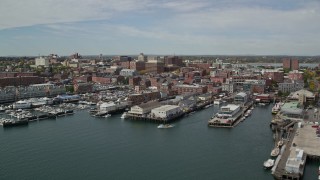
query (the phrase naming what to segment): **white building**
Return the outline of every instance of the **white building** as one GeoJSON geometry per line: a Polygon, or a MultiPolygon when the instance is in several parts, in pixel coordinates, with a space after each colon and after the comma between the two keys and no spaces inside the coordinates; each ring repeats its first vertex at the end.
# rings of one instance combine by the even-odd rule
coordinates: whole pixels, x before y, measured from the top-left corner
{"type": "Polygon", "coordinates": [[[296,148],[292,148],[290,154],[286,163],[285,170],[290,173],[302,173],[303,169],[302,168],[304,163],[305,163],[303,159],[304,151],[301,149],[296,148]]]}
{"type": "Polygon", "coordinates": [[[125,107],[129,105],[128,104],[127,102],[118,103],[112,102],[105,102],[107,103],[103,103],[99,105],[99,110],[101,111],[105,111],[109,112],[110,111],[114,111],[125,107]]]}
{"type": "Polygon", "coordinates": [[[122,76],[126,76],[125,77],[137,75],[137,74],[136,70],[130,69],[123,69],[120,71],[120,75],[122,76]]]}
{"type": "Polygon", "coordinates": [[[144,115],[150,113],[152,109],[162,106],[161,105],[160,103],[156,101],[152,101],[152,102],[143,103],[139,105],[132,106],[129,112],[127,112],[133,114],[138,115],[144,115]]]}
{"type": "Polygon", "coordinates": [[[157,108],[151,110],[151,115],[156,118],[169,118],[173,116],[181,113],[182,112],[180,107],[175,105],[165,105],[161,106],[157,108]]]}
{"type": "Polygon", "coordinates": [[[41,57],[37,57],[39,58],[35,58],[35,66],[41,66],[48,67],[49,65],[49,59],[41,57]]]}

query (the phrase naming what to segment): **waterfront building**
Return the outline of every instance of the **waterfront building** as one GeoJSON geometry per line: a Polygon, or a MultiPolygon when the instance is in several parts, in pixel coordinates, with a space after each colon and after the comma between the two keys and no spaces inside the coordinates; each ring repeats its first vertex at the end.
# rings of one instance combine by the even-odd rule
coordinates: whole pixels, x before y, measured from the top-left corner
{"type": "Polygon", "coordinates": [[[214,127],[232,127],[242,114],[242,109],[240,105],[230,104],[229,104],[225,106],[222,106],[218,112],[208,121],[208,125],[214,127]]]}
{"type": "Polygon", "coordinates": [[[244,104],[248,102],[248,94],[244,92],[241,92],[237,94],[234,96],[234,103],[239,104],[244,104]]]}
{"type": "Polygon", "coordinates": [[[304,150],[296,148],[297,147],[292,147],[290,153],[290,154],[286,162],[285,169],[285,170],[290,173],[301,174],[299,175],[303,174],[304,166],[305,162],[303,158],[304,154],[304,150]]]}
{"type": "Polygon", "coordinates": [[[271,100],[271,98],[269,94],[260,94],[256,95],[255,101],[256,100],[258,102],[262,102],[269,103],[271,100]]]}
{"type": "Polygon", "coordinates": [[[291,102],[286,102],[281,108],[280,112],[278,114],[281,119],[286,120],[302,121],[304,117],[303,110],[298,101],[293,101],[291,102]]]}
{"type": "Polygon", "coordinates": [[[162,106],[161,106],[157,108],[152,109],[151,112],[151,116],[155,118],[160,118],[167,119],[171,117],[175,116],[181,113],[182,112],[180,107],[175,105],[164,105],[162,106]]]}
{"type": "Polygon", "coordinates": [[[132,106],[129,112],[128,113],[135,115],[141,116],[145,116],[145,115],[150,113],[152,109],[160,107],[162,105],[157,101],[150,101],[146,103],[143,103],[139,105],[132,106]]]}

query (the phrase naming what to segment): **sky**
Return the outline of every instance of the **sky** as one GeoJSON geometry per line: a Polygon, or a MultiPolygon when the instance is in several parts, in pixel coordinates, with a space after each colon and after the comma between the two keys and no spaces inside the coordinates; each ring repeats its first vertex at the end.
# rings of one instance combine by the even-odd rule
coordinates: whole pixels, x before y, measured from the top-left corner
{"type": "Polygon", "coordinates": [[[202,0],[0,0],[0,56],[27,56],[56,54],[61,55],[69,55],[77,52],[83,55],[136,55],[140,53],[166,55],[254,55],[320,55],[320,0],[202,0]]]}

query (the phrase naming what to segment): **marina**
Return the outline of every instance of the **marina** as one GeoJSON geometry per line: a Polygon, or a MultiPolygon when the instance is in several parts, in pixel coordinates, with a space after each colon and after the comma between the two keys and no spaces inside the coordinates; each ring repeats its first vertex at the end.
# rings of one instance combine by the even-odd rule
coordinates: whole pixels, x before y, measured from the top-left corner
{"type": "MultiPolygon", "coordinates": [[[[107,176],[111,179],[159,179],[165,179],[169,176],[173,179],[235,179],[239,177],[246,179],[258,178],[262,180],[269,180],[273,178],[269,171],[263,169],[262,164],[270,156],[270,148],[275,144],[272,140],[272,131],[268,128],[271,116],[271,106],[265,108],[256,107],[246,122],[231,130],[227,129],[215,129],[206,127],[207,121],[219,108],[213,107],[194,112],[193,115],[183,117],[174,123],[175,127],[165,130],[157,130],[157,125],[140,121],[121,121],[121,114],[116,114],[102,121],[92,117],[87,111],[76,110],[74,116],[62,116],[61,120],[37,122],[17,128],[0,128],[1,155],[5,152],[7,156],[2,156],[0,166],[1,170],[0,179],[31,179],[36,172],[39,179],[61,179],[66,178],[86,179],[90,178],[101,179],[107,176]],[[203,158],[202,154],[207,154],[214,151],[216,155],[203,158]],[[24,141],[19,144],[14,143],[23,137],[24,141]],[[14,173],[16,168],[22,169],[18,173],[14,173]],[[140,166],[133,166],[138,162],[142,162],[140,166]],[[105,163],[109,160],[117,164],[105,163]],[[159,172],[160,168],[168,173],[159,172]],[[47,153],[54,149],[56,153],[47,153]],[[245,169],[251,169],[246,174],[245,169]],[[129,170],[123,173],[124,168],[129,170]],[[10,149],[12,153],[6,153],[10,149]],[[177,169],[183,169],[182,173],[177,169]],[[25,148],[17,148],[21,146],[25,148]],[[55,173],[57,171],[62,173],[55,173]]],[[[305,179],[316,179],[319,165],[307,163],[305,175],[305,179]]]]}

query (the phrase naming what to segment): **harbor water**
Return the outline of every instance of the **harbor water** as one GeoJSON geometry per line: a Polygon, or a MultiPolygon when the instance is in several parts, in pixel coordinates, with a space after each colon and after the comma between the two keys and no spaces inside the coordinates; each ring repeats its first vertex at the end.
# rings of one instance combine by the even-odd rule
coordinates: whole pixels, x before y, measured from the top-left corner
{"type": "MultiPolygon", "coordinates": [[[[271,105],[269,106],[255,108],[251,116],[234,128],[228,129],[207,127],[208,120],[218,108],[212,107],[194,113],[175,122],[175,127],[168,129],[157,129],[157,124],[119,119],[121,115],[114,115],[108,118],[92,118],[87,111],[78,111],[72,116],[61,117],[54,120],[45,120],[37,122],[31,122],[28,126],[0,129],[0,179],[120,179],[161,180],[165,179],[184,180],[228,179],[246,180],[250,179],[269,180],[273,178],[269,171],[263,169],[263,162],[268,159],[274,144],[272,138],[272,132],[269,126],[271,118],[271,105]]],[[[317,179],[317,163],[308,163],[304,180],[317,179]]]]}

